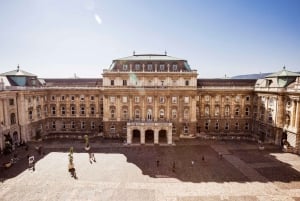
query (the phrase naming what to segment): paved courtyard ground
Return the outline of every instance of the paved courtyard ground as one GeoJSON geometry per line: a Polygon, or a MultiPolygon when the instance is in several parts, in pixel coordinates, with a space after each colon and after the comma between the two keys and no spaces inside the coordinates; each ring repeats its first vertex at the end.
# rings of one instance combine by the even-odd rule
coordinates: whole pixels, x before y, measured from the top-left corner
{"type": "MultiPolygon", "coordinates": [[[[41,143],[31,143],[29,151],[25,151],[23,147],[17,149],[20,160],[9,169],[1,168],[0,177],[0,201],[34,200],[38,201],[45,200],[68,200],[77,201],[86,200],[121,201],[202,201],[229,200],[245,201],[286,200],[300,200],[300,160],[298,155],[282,153],[278,147],[268,146],[262,151],[258,150],[258,145],[252,142],[230,141],[203,141],[197,140],[183,141],[172,146],[155,146],[147,145],[143,146],[127,145],[117,142],[103,142],[95,140],[91,144],[96,161],[89,161],[89,154],[84,151],[82,142],[60,141],[45,141],[41,143]],[[77,179],[73,179],[68,171],[68,150],[70,146],[74,146],[74,157],[77,179]],[[27,154],[36,156],[35,171],[28,169],[27,154]],[[39,145],[43,146],[44,155],[39,155],[34,147],[39,145]]],[[[1,156],[1,165],[8,157],[1,156]]]]}

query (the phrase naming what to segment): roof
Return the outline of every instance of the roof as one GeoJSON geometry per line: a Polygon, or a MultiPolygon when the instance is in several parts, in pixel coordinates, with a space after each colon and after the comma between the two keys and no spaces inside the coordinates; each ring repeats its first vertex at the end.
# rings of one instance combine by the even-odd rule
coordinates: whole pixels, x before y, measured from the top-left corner
{"type": "Polygon", "coordinates": [[[33,74],[22,70],[21,71],[19,65],[16,70],[11,71],[4,73],[0,74],[2,76],[27,76],[32,77],[32,76],[36,77],[37,76],[33,74]]]}
{"type": "Polygon", "coordinates": [[[236,86],[234,87],[240,86],[238,87],[245,86],[254,86],[256,79],[197,79],[197,86],[200,87],[204,86],[208,87],[225,87],[236,86]]]}
{"type": "Polygon", "coordinates": [[[46,86],[51,86],[68,87],[73,87],[77,86],[84,87],[90,86],[91,87],[98,86],[102,86],[102,79],[100,78],[61,78],[55,79],[57,78],[52,79],[48,79],[47,78],[43,79],[45,87],[46,86]]]}
{"type": "Polygon", "coordinates": [[[140,61],[144,60],[151,61],[158,61],[162,60],[167,61],[173,61],[177,60],[185,61],[185,59],[176,58],[176,57],[169,56],[166,54],[134,54],[134,55],[117,59],[113,60],[116,61],[116,60],[123,61],[140,61]]]}
{"type": "Polygon", "coordinates": [[[283,70],[280,71],[269,75],[267,76],[266,77],[266,78],[279,77],[300,77],[300,74],[298,73],[293,72],[286,70],[286,68],[284,65],[283,70]]]}

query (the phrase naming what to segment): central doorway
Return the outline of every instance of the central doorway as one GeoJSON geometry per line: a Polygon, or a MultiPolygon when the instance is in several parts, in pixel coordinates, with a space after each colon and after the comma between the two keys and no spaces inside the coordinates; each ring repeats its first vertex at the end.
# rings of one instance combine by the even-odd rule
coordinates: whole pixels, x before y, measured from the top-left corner
{"type": "Polygon", "coordinates": [[[150,144],[154,143],[154,131],[152,130],[146,130],[145,133],[145,143],[152,143],[150,144]]]}

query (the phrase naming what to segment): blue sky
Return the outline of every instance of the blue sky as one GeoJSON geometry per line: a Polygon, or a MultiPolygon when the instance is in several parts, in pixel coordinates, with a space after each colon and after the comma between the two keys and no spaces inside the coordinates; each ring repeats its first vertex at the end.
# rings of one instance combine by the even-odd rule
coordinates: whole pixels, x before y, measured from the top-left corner
{"type": "Polygon", "coordinates": [[[166,50],[169,55],[186,59],[193,69],[197,69],[200,78],[217,78],[242,74],[279,71],[285,65],[290,71],[300,71],[300,1],[296,0],[155,0],[108,0],[104,1],[92,0],[14,0],[6,1],[2,0],[0,4],[0,73],[16,69],[18,63],[22,69],[42,77],[58,77],[67,78],[76,75],[80,77],[100,77],[103,69],[108,68],[113,59],[132,55],[133,51],[137,53],[162,53],[166,50]]]}

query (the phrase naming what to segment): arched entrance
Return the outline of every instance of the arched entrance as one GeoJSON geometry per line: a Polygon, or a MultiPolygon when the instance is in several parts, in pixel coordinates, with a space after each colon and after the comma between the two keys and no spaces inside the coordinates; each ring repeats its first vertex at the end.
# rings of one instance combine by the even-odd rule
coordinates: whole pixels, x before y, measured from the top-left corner
{"type": "Polygon", "coordinates": [[[160,130],[159,133],[159,141],[160,145],[162,143],[167,143],[167,131],[165,130],[160,130]]]}
{"type": "Polygon", "coordinates": [[[145,143],[154,143],[154,131],[152,130],[146,130],[145,133],[145,143]]]}
{"type": "Polygon", "coordinates": [[[140,143],[141,135],[139,130],[135,129],[134,128],[132,135],[132,143],[140,143]]]}

